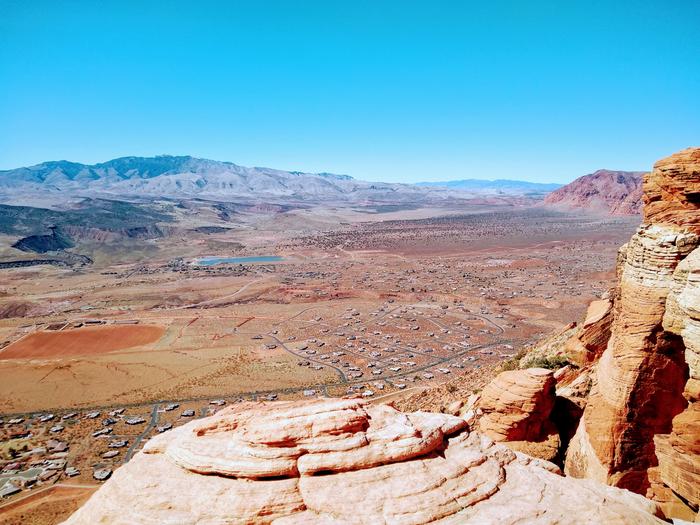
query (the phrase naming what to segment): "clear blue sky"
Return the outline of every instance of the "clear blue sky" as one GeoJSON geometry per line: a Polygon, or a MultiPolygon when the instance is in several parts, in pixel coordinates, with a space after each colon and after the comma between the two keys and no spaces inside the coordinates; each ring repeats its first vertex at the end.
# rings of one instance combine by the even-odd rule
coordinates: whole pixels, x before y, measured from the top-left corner
{"type": "Polygon", "coordinates": [[[0,1],[0,170],[58,158],[91,163],[125,155],[188,154],[254,166],[345,173],[367,180],[408,181],[472,178],[504,178],[564,182],[599,168],[648,169],[655,160],[684,147],[700,145],[700,0],[403,1],[145,1],[0,1]]]}

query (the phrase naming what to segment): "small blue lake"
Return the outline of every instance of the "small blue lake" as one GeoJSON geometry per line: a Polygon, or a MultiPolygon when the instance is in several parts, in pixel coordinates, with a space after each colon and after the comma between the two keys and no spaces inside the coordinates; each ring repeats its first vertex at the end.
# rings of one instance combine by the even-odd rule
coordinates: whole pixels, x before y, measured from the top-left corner
{"type": "Polygon", "coordinates": [[[203,257],[195,260],[195,264],[203,266],[210,266],[220,264],[241,264],[264,263],[269,263],[280,262],[285,259],[281,256],[260,256],[238,257],[218,257],[213,256],[209,257],[203,257]]]}

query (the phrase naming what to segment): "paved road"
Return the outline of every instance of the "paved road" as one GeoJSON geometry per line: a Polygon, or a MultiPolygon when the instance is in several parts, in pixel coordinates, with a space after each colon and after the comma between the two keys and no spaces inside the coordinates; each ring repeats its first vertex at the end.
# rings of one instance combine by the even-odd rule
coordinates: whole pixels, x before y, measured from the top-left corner
{"type": "Polygon", "coordinates": [[[128,462],[138,449],[141,442],[157,425],[159,418],[159,414],[158,410],[160,406],[160,403],[156,403],[152,405],[150,420],[144,430],[134,440],[127,450],[122,461],[124,463],[128,462]]]}
{"type": "Polygon", "coordinates": [[[345,373],[341,368],[334,365],[323,360],[316,359],[312,356],[304,354],[300,354],[292,350],[288,347],[278,338],[274,335],[270,334],[265,334],[271,338],[280,346],[286,351],[292,355],[304,360],[318,364],[318,365],[334,369],[338,374],[342,383],[347,383],[348,381],[347,377],[345,373]]]}

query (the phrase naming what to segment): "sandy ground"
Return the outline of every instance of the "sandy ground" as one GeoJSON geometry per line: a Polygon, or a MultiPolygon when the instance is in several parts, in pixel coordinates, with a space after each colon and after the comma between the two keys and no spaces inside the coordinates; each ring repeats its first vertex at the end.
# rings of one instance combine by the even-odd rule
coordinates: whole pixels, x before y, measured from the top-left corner
{"type": "MultiPolygon", "coordinates": [[[[70,271],[51,267],[6,270],[0,275],[0,288],[9,302],[28,304],[29,311],[21,317],[0,318],[0,414],[146,402],[164,399],[186,399],[303,388],[305,386],[341,384],[341,391],[350,378],[340,361],[361,369],[364,382],[374,380],[367,356],[393,342],[404,361],[416,362],[417,368],[458,353],[462,342],[473,346],[502,343],[516,348],[579,318],[587,303],[607,289],[613,281],[615,251],[634,223],[550,215],[530,220],[529,212],[408,219],[340,226],[325,232],[256,232],[277,247],[269,251],[286,255],[286,263],[195,267],[183,260],[178,266],[166,261],[70,271]],[[297,343],[317,338],[327,344],[314,356],[294,348],[297,343]],[[403,344],[433,344],[432,361],[417,353],[413,359],[404,357],[412,348],[403,344]],[[452,309],[446,319],[431,319],[449,305],[452,309]],[[395,307],[411,308],[411,314],[385,313],[395,307]],[[106,324],[73,328],[95,318],[106,324]],[[349,337],[368,340],[345,349],[349,337]],[[369,314],[387,315],[382,327],[369,314]],[[343,359],[322,353],[344,349],[343,359]],[[359,317],[348,320],[347,311],[356,309],[359,317]],[[298,366],[301,361],[311,361],[309,366],[298,366]]],[[[387,361],[380,379],[395,376],[405,382],[406,368],[389,373],[387,361]]],[[[487,355],[471,355],[475,359],[464,365],[474,366],[487,355]]],[[[491,350],[496,356],[511,350],[491,350]]]]}
{"type": "Polygon", "coordinates": [[[76,356],[87,356],[142,346],[158,341],[165,332],[163,327],[148,325],[114,325],[110,326],[83,327],[58,331],[38,331],[30,334],[0,351],[0,360],[11,359],[61,358],[76,356]]]}
{"type": "Polygon", "coordinates": [[[86,501],[98,486],[91,488],[87,486],[71,486],[62,484],[41,489],[34,493],[26,495],[19,500],[0,507],[0,525],[42,525],[50,523],[59,523],[66,519],[86,501]]]}

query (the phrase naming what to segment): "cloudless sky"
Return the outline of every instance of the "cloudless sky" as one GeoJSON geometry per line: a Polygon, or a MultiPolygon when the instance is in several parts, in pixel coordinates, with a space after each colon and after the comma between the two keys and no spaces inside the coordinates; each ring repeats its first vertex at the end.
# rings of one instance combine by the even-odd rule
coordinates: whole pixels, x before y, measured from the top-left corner
{"type": "Polygon", "coordinates": [[[128,155],[185,154],[255,166],[349,174],[360,179],[404,182],[469,178],[506,178],[564,183],[598,168],[648,170],[656,160],[688,146],[700,146],[700,0],[631,0],[329,1],[76,1],[0,0],[0,170],[61,159],[92,163],[128,155]]]}

